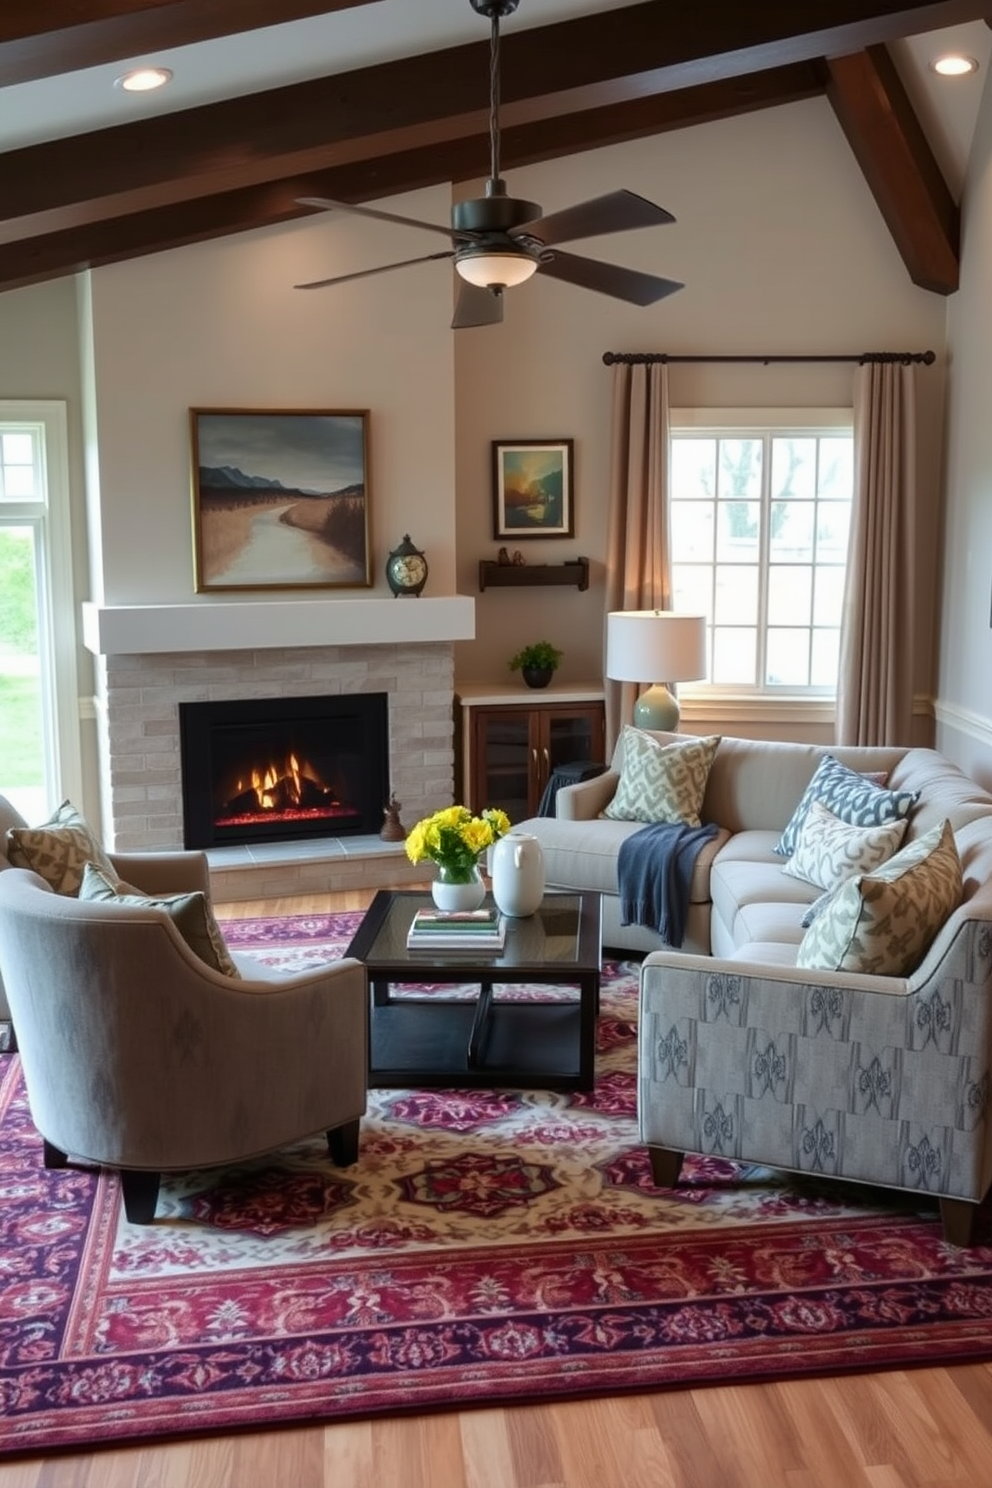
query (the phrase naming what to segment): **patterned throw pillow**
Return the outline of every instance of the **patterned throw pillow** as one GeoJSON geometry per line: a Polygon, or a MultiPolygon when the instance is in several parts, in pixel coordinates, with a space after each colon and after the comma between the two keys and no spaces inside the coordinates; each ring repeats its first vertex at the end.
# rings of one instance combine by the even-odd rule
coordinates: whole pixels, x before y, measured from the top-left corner
{"type": "Polygon", "coordinates": [[[663,745],[649,734],[632,726],[624,728],[621,775],[615,795],[605,809],[605,816],[618,820],[681,823],[694,827],[701,826],[699,814],[711,765],[721,737],[694,738],[663,745]]]}
{"type": "Polygon", "coordinates": [[[876,827],[859,827],[844,822],[818,801],[813,801],[799,833],[793,854],[783,866],[782,873],[811,883],[825,890],[831,890],[855,874],[870,872],[891,857],[899,848],[907,827],[906,819],[898,819],[876,827]]]}
{"type": "Polygon", "coordinates": [[[950,823],[946,820],[897,853],[872,873],[858,876],[843,883],[808,930],[800,945],[796,965],[807,968],[900,976],[909,976],[924,956],[938,930],[960,902],[963,890],[961,865],[950,823]]]}
{"type": "Polygon", "coordinates": [[[203,892],[195,891],[167,896],[149,896],[117,880],[112,869],[109,876],[90,864],[86,864],[78,897],[82,900],[96,901],[161,908],[167,913],[188,946],[199,958],[214,969],[230,977],[240,978],[240,974],[228,951],[221,931],[203,892]]]}
{"type": "Polygon", "coordinates": [[[850,825],[871,826],[906,817],[918,799],[918,792],[897,792],[881,788],[868,776],[849,769],[827,753],[820,761],[812,778],[774,850],[780,855],[791,856],[800,830],[813,801],[818,799],[835,815],[850,825]]]}
{"type": "Polygon", "coordinates": [[[91,861],[113,878],[113,865],[84,819],[69,801],[64,801],[48,822],[38,827],[8,828],[6,842],[8,859],[13,866],[30,869],[42,877],[56,893],[73,896],[78,894],[86,863],[91,861]]]}

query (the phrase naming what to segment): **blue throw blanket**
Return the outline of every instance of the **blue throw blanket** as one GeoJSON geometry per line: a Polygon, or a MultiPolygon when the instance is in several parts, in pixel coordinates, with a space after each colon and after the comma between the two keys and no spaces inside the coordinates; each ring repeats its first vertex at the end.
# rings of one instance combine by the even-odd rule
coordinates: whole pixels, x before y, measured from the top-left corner
{"type": "Polygon", "coordinates": [[[718,834],[718,827],[712,823],[693,828],[684,824],[652,823],[625,839],[618,852],[618,880],[622,926],[635,923],[656,931],[667,944],[677,948],[682,945],[688,911],[690,884],[697,856],[705,844],[718,834]]]}

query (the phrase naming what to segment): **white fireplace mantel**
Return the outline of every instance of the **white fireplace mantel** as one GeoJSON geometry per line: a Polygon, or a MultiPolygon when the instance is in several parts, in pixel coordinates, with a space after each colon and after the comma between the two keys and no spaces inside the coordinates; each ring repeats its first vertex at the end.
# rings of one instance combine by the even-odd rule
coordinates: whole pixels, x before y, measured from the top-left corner
{"type": "Polygon", "coordinates": [[[82,604],[83,639],[87,649],[97,655],[110,655],[218,651],[309,646],[386,644],[469,640],[475,637],[475,600],[469,596],[455,595],[441,598],[334,598],[137,605],[101,605],[88,600],[82,604]]]}

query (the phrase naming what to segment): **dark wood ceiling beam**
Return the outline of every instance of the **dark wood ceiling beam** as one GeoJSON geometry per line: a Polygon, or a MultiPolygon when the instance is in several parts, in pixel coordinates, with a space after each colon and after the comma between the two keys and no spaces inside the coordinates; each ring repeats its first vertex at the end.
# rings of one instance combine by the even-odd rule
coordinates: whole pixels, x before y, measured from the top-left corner
{"type": "Polygon", "coordinates": [[[946,295],[957,290],[959,279],[959,211],[944,180],[896,70],[885,48],[873,46],[864,52],[827,61],[827,95],[915,285],[946,295]]]}
{"type": "MultiPolygon", "coordinates": [[[[215,193],[455,139],[484,127],[488,87],[488,41],[397,61],[13,151],[0,157],[0,242],[215,193]]],[[[666,0],[664,26],[659,24],[658,0],[503,36],[501,123],[507,129],[745,73],[753,63],[760,69],[817,56],[833,19],[840,35],[869,34],[909,24],[905,17],[976,11],[976,0],[954,0],[915,6],[890,0],[818,0],[815,45],[806,30],[810,8],[787,0],[666,0]]]]}
{"type": "MultiPolygon", "coordinates": [[[[38,0],[35,4],[5,5],[0,14],[0,85],[22,82],[370,3],[364,0],[194,0],[38,0]]],[[[686,39],[682,60],[708,58],[715,35],[727,35],[721,54],[738,53],[737,70],[742,71],[825,55],[852,52],[868,45],[984,17],[982,8],[963,0],[822,0],[802,6],[794,0],[693,0],[670,0],[657,27],[686,39]],[[702,33],[709,44],[701,53],[695,40],[702,33]]],[[[681,85],[705,79],[683,79],[681,85]]]]}
{"type": "MultiPolygon", "coordinates": [[[[0,244],[0,289],[13,288],[92,267],[291,220],[302,215],[296,199],[304,195],[320,195],[358,203],[437,184],[482,176],[489,135],[481,130],[441,145],[399,151],[273,182],[205,196],[87,224],[40,233],[29,239],[0,244]]],[[[573,153],[648,136],[822,94],[823,72],[811,63],[673,93],[635,99],[628,103],[513,128],[503,135],[502,160],[508,170],[573,153]]]]}
{"type": "Polygon", "coordinates": [[[36,0],[35,4],[7,5],[0,12],[0,84],[4,86],[95,66],[369,3],[371,0],[210,0],[109,0],[36,0]]]}
{"type": "MultiPolygon", "coordinates": [[[[0,277],[3,286],[263,224],[284,219],[289,182],[352,181],[351,191],[317,188],[356,201],[442,179],[463,179],[488,174],[488,38],[470,44],[0,154],[0,242],[9,268],[0,277]]],[[[740,112],[748,88],[758,97],[773,65],[815,67],[818,56],[845,55],[859,46],[983,16],[986,0],[818,0],[815,6],[784,0],[666,0],[662,25],[659,0],[641,2],[543,27],[503,32],[501,123],[504,163],[531,161],[699,121],[701,89],[734,84],[740,112]],[[613,135],[587,133],[610,117],[613,135]],[[694,93],[698,101],[685,114],[681,105],[694,93]]],[[[890,157],[905,173],[892,202],[878,198],[917,281],[949,292],[954,234],[945,222],[943,262],[938,251],[942,209],[922,164],[909,124],[890,96],[873,108],[888,119],[890,157]]],[[[76,16],[95,25],[115,19],[182,17],[180,0],[103,0],[102,17],[97,0],[56,0],[31,9],[67,25],[76,16]]],[[[866,171],[884,162],[874,141],[880,125],[868,105],[851,96],[845,104],[849,134],[866,171]]],[[[272,15],[264,0],[189,0],[188,23],[198,10],[272,15]]]]}

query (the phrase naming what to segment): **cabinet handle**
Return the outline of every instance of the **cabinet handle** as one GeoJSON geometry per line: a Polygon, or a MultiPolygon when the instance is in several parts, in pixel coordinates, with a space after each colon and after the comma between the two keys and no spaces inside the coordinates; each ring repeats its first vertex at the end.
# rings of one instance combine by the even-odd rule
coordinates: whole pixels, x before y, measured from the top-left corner
{"type": "Polygon", "coordinates": [[[550,767],[549,750],[545,747],[542,752],[544,760],[545,770],[549,771],[550,767]]]}
{"type": "Polygon", "coordinates": [[[532,748],[532,760],[535,772],[536,773],[538,769],[538,752],[536,748],[532,748]]]}

